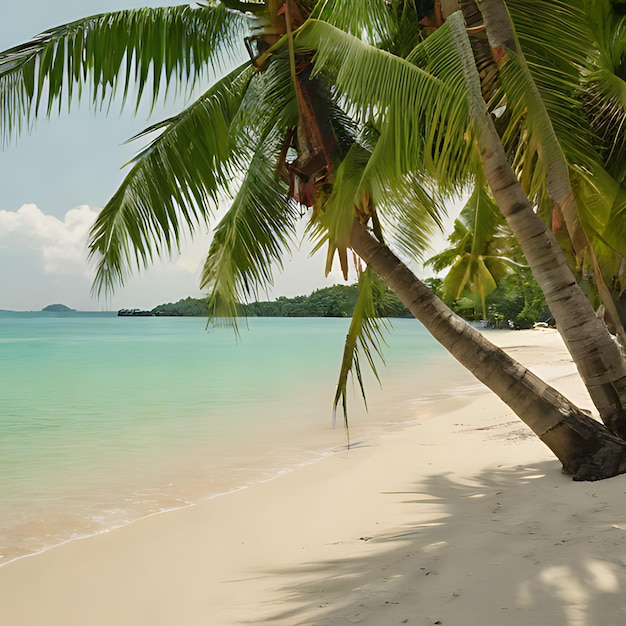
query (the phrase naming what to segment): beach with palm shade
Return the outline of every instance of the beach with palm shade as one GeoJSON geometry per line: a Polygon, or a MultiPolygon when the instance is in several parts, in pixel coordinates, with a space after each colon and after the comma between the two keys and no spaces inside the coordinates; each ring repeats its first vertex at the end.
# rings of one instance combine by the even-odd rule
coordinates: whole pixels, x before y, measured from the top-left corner
{"type": "MultiPolygon", "coordinates": [[[[0,567],[0,616],[3,623],[64,625],[209,624],[411,624],[460,623],[468,619],[488,625],[542,623],[575,625],[616,622],[625,609],[624,488],[620,478],[591,483],[573,483],[544,445],[489,391],[469,387],[416,410],[417,422],[385,432],[267,482],[175,511],[155,515],[93,537],[79,539],[0,567]]],[[[591,404],[558,335],[552,330],[491,331],[491,338],[584,407],[591,404]]]]}
{"type": "MultiPolygon", "coordinates": [[[[532,500],[547,508],[565,479],[547,471],[557,463],[576,482],[605,480],[626,472],[626,362],[619,344],[625,337],[621,312],[624,242],[618,216],[623,215],[623,173],[615,160],[625,126],[599,120],[598,111],[610,111],[612,119],[624,120],[624,105],[608,83],[624,86],[620,63],[606,67],[606,40],[623,43],[623,14],[615,2],[518,3],[499,0],[424,3],[240,2],[230,0],[201,6],[121,12],[91,18],[54,29],[0,56],[1,133],[9,137],[81,88],[98,101],[129,96],[131,83],[153,103],[162,89],[193,84],[203,70],[236,59],[243,40],[249,58],[228,71],[182,113],[150,127],[134,139],[147,142],[129,166],[125,180],[98,216],[90,234],[89,251],[95,266],[94,292],[105,295],[155,258],[179,249],[182,233],[215,227],[201,279],[211,323],[237,325],[238,306],[264,291],[284,262],[302,219],[316,250],[326,250],[326,273],[337,263],[345,277],[356,276],[360,295],[345,339],[334,404],[349,429],[349,380],[365,394],[363,370],[370,365],[375,377],[387,327],[379,315],[385,287],[391,289],[440,344],[494,394],[469,397],[464,407],[439,405],[435,417],[401,433],[385,435],[260,486],[182,511],[148,519],[83,543],[98,556],[111,537],[135,536],[151,536],[174,553],[191,554],[191,541],[169,544],[161,533],[174,518],[207,526],[208,509],[232,506],[243,513],[239,547],[223,545],[244,561],[218,583],[269,584],[282,611],[243,616],[215,612],[217,623],[298,619],[296,623],[385,622],[383,611],[401,624],[411,621],[397,612],[415,579],[417,551],[426,562],[418,570],[437,582],[429,601],[442,612],[465,614],[477,592],[467,593],[458,572],[475,584],[494,573],[506,587],[499,610],[510,624],[536,609],[538,621],[581,623],[596,620],[596,600],[621,588],[620,565],[609,559],[609,539],[595,552],[570,550],[563,564],[549,548],[553,531],[524,517],[525,545],[538,533],[548,565],[531,548],[520,555],[539,569],[511,567],[510,527],[520,512],[508,498],[510,476],[518,470],[517,485],[539,485],[532,500]],[[471,187],[498,207],[544,295],[559,330],[518,335],[482,333],[458,318],[417,276],[409,264],[420,259],[451,198],[471,187]],[[445,502],[455,516],[464,498],[472,502],[465,520],[472,538],[460,539],[458,555],[474,566],[489,542],[493,557],[477,571],[454,561],[450,543],[438,531],[458,527],[436,508],[445,502]],[[329,578],[354,601],[325,600],[307,584],[329,578]],[[291,545],[287,561],[266,556],[264,577],[249,557],[279,543],[291,545]],[[411,576],[385,549],[404,540],[411,576]],[[308,550],[302,529],[331,550],[332,556],[308,550]],[[357,530],[353,522],[378,518],[385,531],[357,530]],[[317,511],[325,492],[324,523],[305,515],[309,501],[317,511]],[[358,572],[386,571],[381,586],[358,572]],[[216,225],[213,217],[226,196],[230,207],[216,225]],[[249,521],[259,529],[259,543],[240,539],[251,535],[249,521]],[[401,522],[412,504],[419,510],[413,523],[401,522]],[[457,573],[445,581],[441,572],[449,561],[457,573]],[[287,513],[278,504],[286,495],[296,506],[287,513]],[[344,574],[323,576],[328,561],[344,574]],[[493,523],[487,536],[477,528],[486,518],[493,523]],[[554,34],[565,35],[566,45],[554,48],[554,34]],[[277,584],[281,572],[289,573],[287,587],[277,584]],[[270,528],[284,529],[273,545],[270,528]],[[423,463],[447,466],[433,474],[423,463]],[[379,496],[392,495],[391,503],[381,508],[379,496]],[[496,415],[518,418],[495,425],[496,415]],[[515,434],[491,437],[499,428],[515,434]],[[264,491],[263,506],[251,498],[264,491]],[[386,471],[402,453],[402,464],[386,471]],[[297,482],[310,473],[313,484],[297,482]],[[495,494],[486,486],[504,484],[495,494]]],[[[473,248],[457,291],[479,285],[478,303],[486,310],[485,289],[493,287],[499,274],[484,242],[473,248]],[[475,266],[482,281],[468,278],[475,266]]],[[[615,479],[602,488],[603,506],[586,509],[583,494],[599,494],[568,485],[568,505],[612,517],[615,479]]],[[[412,618],[445,624],[423,602],[418,616],[414,592],[412,618]]],[[[193,604],[212,603],[196,586],[211,573],[193,576],[193,604]]],[[[78,550],[79,541],[36,557],[40,564],[65,550],[78,550]]],[[[26,571],[28,559],[7,565],[7,571],[26,571]]],[[[153,574],[157,586],[179,567],[153,574]]],[[[218,523],[210,537],[224,535],[218,523]]]]}

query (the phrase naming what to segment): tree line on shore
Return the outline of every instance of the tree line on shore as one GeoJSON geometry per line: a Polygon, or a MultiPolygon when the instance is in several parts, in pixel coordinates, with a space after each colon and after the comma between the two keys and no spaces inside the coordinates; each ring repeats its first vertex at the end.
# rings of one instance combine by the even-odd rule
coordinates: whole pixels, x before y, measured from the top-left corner
{"type": "MultiPolygon", "coordinates": [[[[487,298],[487,317],[483,318],[480,312],[474,309],[472,301],[466,297],[450,303],[451,308],[467,321],[485,321],[491,328],[531,328],[536,322],[551,322],[551,317],[541,291],[529,272],[520,272],[507,277],[487,298]]],[[[358,284],[347,285],[338,284],[318,289],[309,294],[292,297],[281,296],[272,301],[258,301],[239,305],[238,314],[242,317],[352,317],[358,300],[358,284]]],[[[158,316],[183,316],[206,317],[208,309],[208,298],[196,298],[188,297],[173,303],[164,303],[153,308],[151,314],[158,316]]],[[[378,304],[378,313],[381,317],[398,318],[413,318],[411,312],[392,291],[386,289],[384,296],[378,304]]],[[[436,295],[443,296],[443,278],[429,278],[424,281],[436,295]]]]}

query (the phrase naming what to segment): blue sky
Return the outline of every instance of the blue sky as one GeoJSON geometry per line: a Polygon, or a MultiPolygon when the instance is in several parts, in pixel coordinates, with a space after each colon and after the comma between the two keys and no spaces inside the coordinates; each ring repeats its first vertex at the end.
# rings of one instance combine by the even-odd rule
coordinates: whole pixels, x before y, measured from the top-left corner
{"type": "MultiPolygon", "coordinates": [[[[113,106],[109,115],[92,113],[87,105],[39,122],[30,134],[25,133],[0,150],[0,309],[38,310],[51,303],[59,302],[80,310],[131,308],[151,308],[160,303],[201,294],[198,288],[201,265],[210,240],[210,233],[204,233],[184,245],[182,253],[174,258],[157,262],[155,266],[133,278],[107,302],[95,300],[89,293],[93,274],[87,264],[85,248],[86,234],[96,215],[123,179],[121,168],[140,147],[123,143],[152,122],[178,111],[184,102],[158,107],[150,120],[145,109],[135,117],[130,110],[121,112],[113,106]]],[[[97,13],[146,6],[164,6],[169,2],[133,0],[31,0],[4,4],[0,24],[0,49],[5,49],[27,40],[48,28],[97,13]]],[[[329,277],[323,277],[324,253],[311,258],[306,244],[285,262],[285,270],[277,275],[270,297],[299,295],[343,280],[335,268],[329,277]]]]}
{"type": "MultiPolygon", "coordinates": [[[[51,303],[60,302],[81,310],[99,310],[103,308],[151,308],[158,304],[189,296],[201,296],[198,288],[200,269],[210,238],[207,232],[184,246],[181,256],[158,263],[151,269],[131,279],[125,287],[118,289],[111,302],[98,301],[90,296],[92,273],[86,262],[85,234],[96,215],[124,178],[120,167],[132,157],[139,146],[124,145],[124,141],[151,123],[180,109],[182,102],[157,109],[149,121],[145,110],[137,116],[113,108],[108,116],[93,113],[85,106],[39,122],[30,134],[24,134],[0,151],[0,309],[38,310],[51,303]]],[[[0,24],[0,49],[5,49],[27,40],[47,28],[101,12],[146,6],[163,6],[169,2],[131,0],[32,0],[21,3],[4,3],[0,24]]],[[[323,258],[319,255],[311,259],[307,249],[296,253],[277,277],[271,295],[298,295],[342,280],[338,272],[325,279],[323,272],[323,258]]]]}

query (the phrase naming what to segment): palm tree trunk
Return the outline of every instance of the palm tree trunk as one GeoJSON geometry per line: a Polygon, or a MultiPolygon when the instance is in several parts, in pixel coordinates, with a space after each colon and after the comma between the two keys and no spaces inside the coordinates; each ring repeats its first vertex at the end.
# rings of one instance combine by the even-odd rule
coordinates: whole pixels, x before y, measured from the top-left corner
{"type": "MultiPolygon", "coordinates": [[[[578,259],[588,254],[593,270],[594,282],[601,301],[605,308],[605,315],[622,344],[626,348],[626,333],[614,298],[601,270],[595,251],[579,219],[579,211],[570,180],[567,162],[562,154],[553,153],[547,164],[546,187],[550,199],[554,202],[553,210],[561,214],[574,251],[578,259]]],[[[484,21],[486,42],[482,42],[487,52],[498,51],[494,57],[501,59],[496,63],[492,55],[492,64],[497,72],[508,51],[515,53],[523,62],[529,77],[532,80],[511,19],[506,6],[501,0],[483,0],[479,14],[484,21]]],[[[549,120],[548,112],[543,107],[543,115],[549,120]]],[[[478,47],[472,47],[476,51],[478,47]]]]}
{"type": "Polygon", "coordinates": [[[357,221],[351,233],[350,246],[379,276],[435,338],[463,365],[482,382],[499,396],[533,431],[551,450],[575,480],[598,480],[626,472],[626,443],[613,435],[601,424],[588,416],[559,393],[487,340],[482,334],[458,317],[440,300],[385,246],[372,236],[364,226],[357,221]]]}
{"type": "Polygon", "coordinates": [[[612,432],[622,438],[626,438],[626,367],[617,343],[611,337],[601,319],[596,316],[594,310],[577,283],[558,244],[543,222],[534,212],[531,205],[508,162],[504,150],[490,118],[485,117],[486,128],[480,138],[481,156],[486,177],[495,199],[523,251],[535,278],[543,291],[560,333],[586,385],[603,421],[612,432]]]}
{"type": "MultiPolygon", "coordinates": [[[[535,212],[510,165],[500,139],[486,107],[479,121],[481,128],[479,143],[485,176],[498,205],[522,249],[535,278],[543,291],[558,328],[603,421],[609,430],[621,438],[626,440],[626,363],[617,344],[610,335],[605,325],[596,315],[591,305],[577,283],[555,239],[535,212]]],[[[500,0],[485,0],[480,4],[492,48],[501,52],[512,44],[512,25],[509,32],[502,25],[508,13],[500,0]]],[[[464,0],[463,9],[476,21],[475,3],[471,0],[464,0]]],[[[477,60],[485,55],[475,55],[477,60]]]]}

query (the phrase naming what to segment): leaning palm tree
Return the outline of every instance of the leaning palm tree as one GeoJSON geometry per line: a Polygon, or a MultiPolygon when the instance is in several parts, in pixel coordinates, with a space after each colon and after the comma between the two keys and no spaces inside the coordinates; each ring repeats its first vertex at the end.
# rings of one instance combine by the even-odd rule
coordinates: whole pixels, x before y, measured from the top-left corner
{"type": "MultiPolygon", "coordinates": [[[[428,48],[441,62],[439,76],[388,54],[381,57],[368,43],[382,42],[394,29],[386,2],[346,3],[264,2],[212,4],[196,9],[185,7],[97,16],[49,31],[34,41],[0,55],[0,101],[7,107],[2,117],[9,132],[20,127],[16,119],[28,119],[62,101],[64,86],[89,87],[97,102],[120,89],[126,98],[129,84],[136,78],[140,95],[151,79],[156,94],[162,77],[175,86],[200,76],[201,66],[229,53],[245,26],[240,10],[253,13],[253,32],[246,40],[251,57],[217,82],[182,113],[146,130],[159,135],[137,156],[119,190],[101,212],[92,232],[91,253],[97,264],[95,289],[103,291],[124,280],[130,268],[147,265],[154,256],[176,249],[184,228],[197,229],[209,221],[223,194],[232,194],[230,209],[217,227],[201,280],[209,292],[210,315],[234,315],[236,304],[267,284],[292,240],[302,206],[309,208],[311,233],[347,271],[350,247],[393,287],[435,336],[509,404],[551,448],[566,467],[579,479],[596,479],[625,471],[623,443],[509,358],[466,329],[444,307],[415,292],[415,278],[405,273],[396,257],[388,257],[383,237],[397,221],[396,240],[406,252],[420,247],[430,213],[407,207],[406,199],[432,207],[432,180],[416,172],[440,173],[443,182],[456,181],[478,163],[472,142],[448,141],[447,129],[467,128],[467,89],[455,49],[443,45],[458,37],[468,43],[463,23],[452,20],[429,40],[428,48]],[[321,76],[313,76],[313,56],[321,68],[327,61],[318,34],[347,43],[370,62],[373,79],[369,86],[379,99],[357,102],[340,81],[330,90],[321,76]],[[398,151],[394,151],[391,130],[400,130],[398,151]],[[500,364],[498,376],[487,365],[489,359],[500,364]],[[458,177],[443,176],[443,168],[455,170],[458,177]],[[411,112],[416,111],[399,125],[400,112],[411,112]],[[368,44],[346,34],[345,30],[366,39],[368,44]],[[102,49],[115,51],[101,59],[102,49]]],[[[368,318],[368,280],[361,280],[363,301],[347,341],[342,376],[353,367],[359,372],[355,346],[377,336],[375,322],[368,318]]],[[[415,51],[414,61],[428,49],[423,46],[415,51]]],[[[343,377],[336,400],[340,401],[345,382],[343,377]]]]}
{"type": "MultiPolygon", "coordinates": [[[[479,84],[470,67],[466,73],[474,119],[480,128],[478,143],[484,172],[495,199],[520,245],[556,321],[558,328],[605,423],[616,434],[626,437],[626,362],[601,321],[594,314],[592,307],[574,280],[565,258],[551,233],[534,212],[534,204],[528,197],[542,197],[565,223],[575,252],[580,260],[585,253],[591,258],[596,284],[614,322],[619,326],[617,311],[586,233],[581,224],[562,144],[557,136],[545,100],[563,97],[558,88],[539,90],[527,64],[506,6],[502,0],[483,0],[479,10],[473,0],[463,0],[461,4],[467,25],[472,29],[470,40],[475,64],[484,70],[479,84]],[[522,155],[517,167],[520,176],[529,178],[525,190],[509,161],[491,113],[503,106],[529,140],[517,149],[522,155]],[[598,376],[597,366],[599,362],[604,375],[598,376]],[[498,88],[504,97],[498,97],[498,88]]],[[[564,3],[557,14],[546,2],[533,2],[533,25],[539,15],[554,19],[563,26],[576,23],[576,14],[567,22],[568,8],[564,3]]],[[[585,165],[592,164],[592,172],[601,169],[591,154],[587,154],[585,165]]],[[[518,7],[518,14],[529,16],[528,2],[518,7]]],[[[584,147],[578,150],[578,157],[583,157],[584,147]]]]}

